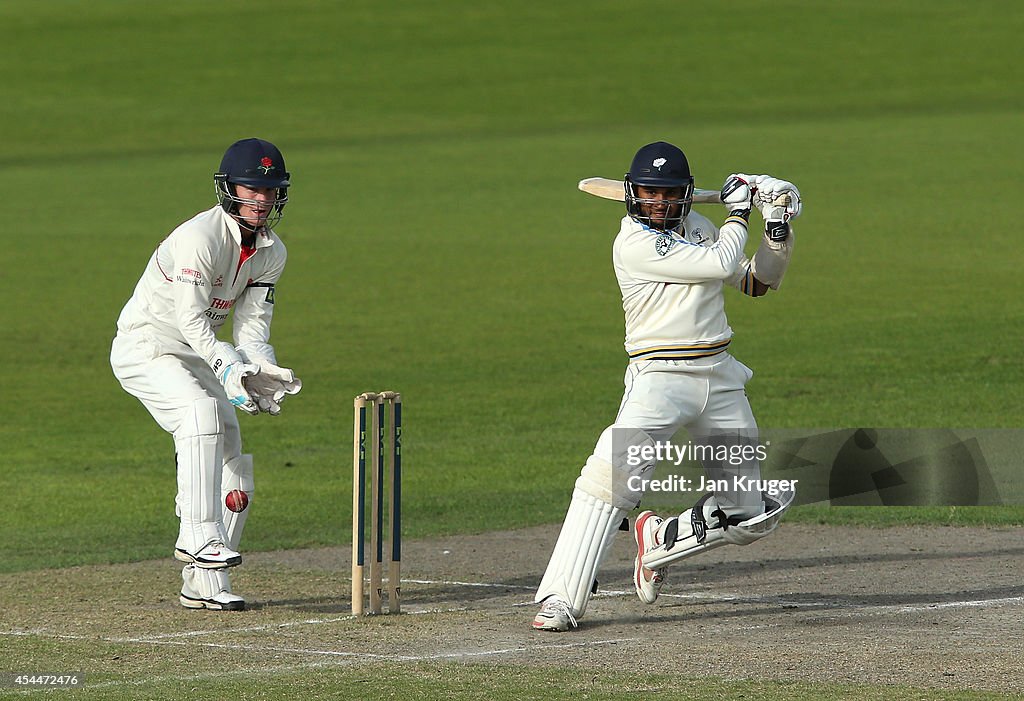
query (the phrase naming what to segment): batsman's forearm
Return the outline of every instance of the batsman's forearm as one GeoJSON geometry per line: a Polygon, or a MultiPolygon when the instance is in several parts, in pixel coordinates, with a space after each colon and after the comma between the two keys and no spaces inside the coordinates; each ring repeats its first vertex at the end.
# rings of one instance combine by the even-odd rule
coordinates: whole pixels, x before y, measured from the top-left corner
{"type": "Polygon", "coordinates": [[[791,229],[789,235],[783,242],[771,242],[767,236],[762,236],[761,242],[751,261],[751,271],[755,279],[774,290],[778,290],[790,262],[795,239],[791,229]]]}

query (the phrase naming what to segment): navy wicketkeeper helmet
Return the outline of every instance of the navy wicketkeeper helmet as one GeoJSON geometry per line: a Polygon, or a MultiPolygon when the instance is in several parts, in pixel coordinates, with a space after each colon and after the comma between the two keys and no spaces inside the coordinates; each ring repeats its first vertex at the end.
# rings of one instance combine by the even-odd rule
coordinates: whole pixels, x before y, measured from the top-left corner
{"type": "Polygon", "coordinates": [[[267,227],[272,228],[283,216],[283,209],[288,199],[288,189],[290,185],[290,175],[286,169],[283,156],[278,148],[272,143],[256,138],[251,138],[237,141],[228,148],[214,177],[218,200],[225,211],[232,215],[237,214],[239,205],[254,205],[254,201],[238,197],[234,185],[242,185],[252,188],[276,188],[277,192],[273,207],[273,212],[267,221],[267,227]]]}

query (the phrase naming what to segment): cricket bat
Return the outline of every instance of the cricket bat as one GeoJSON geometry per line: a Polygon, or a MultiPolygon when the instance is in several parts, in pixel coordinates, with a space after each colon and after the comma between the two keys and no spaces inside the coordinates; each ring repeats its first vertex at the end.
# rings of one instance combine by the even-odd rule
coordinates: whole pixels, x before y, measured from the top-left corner
{"type": "MultiPolygon", "coordinates": [[[[579,190],[598,197],[612,200],[625,201],[625,195],[623,181],[598,177],[592,177],[581,180],[578,185],[579,190]]],[[[695,189],[693,197],[693,203],[721,203],[720,191],[714,190],[695,189]]]]}

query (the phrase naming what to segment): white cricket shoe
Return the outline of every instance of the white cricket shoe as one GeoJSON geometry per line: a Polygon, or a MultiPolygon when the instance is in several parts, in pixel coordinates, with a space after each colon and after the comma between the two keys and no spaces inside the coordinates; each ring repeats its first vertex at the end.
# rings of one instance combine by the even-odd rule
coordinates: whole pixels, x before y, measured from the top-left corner
{"type": "Polygon", "coordinates": [[[533,621],[533,628],[537,630],[563,632],[579,626],[571,611],[569,604],[561,599],[551,596],[544,600],[541,608],[533,621]]]}
{"type": "Polygon", "coordinates": [[[653,603],[657,600],[667,572],[667,567],[655,570],[644,567],[642,563],[642,558],[644,554],[660,546],[657,540],[657,531],[664,520],[651,511],[643,511],[637,518],[634,524],[634,537],[637,544],[637,554],[634,565],[634,583],[637,595],[641,601],[647,604],[653,603]]]}
{"type": "Polygon", "coordinates": [[[246,603],[243,598],[232,593],[227,571],[202,569],[190,564],[183,568],[182,573],[183,583],[179,598],[180,604],[184,607],[192,609],[201,609],[239,611],[245,609],[246,603]]]}
{"type": "Polygon", "coordinates": [[[220,569],[239,565],[243,559],[239,553],[229,548],[221,540],[211,540],[196,552],[191,553],[182,548],[176,548],[173,555],[177,560],[191,564],[204,569],[220,569]]]}

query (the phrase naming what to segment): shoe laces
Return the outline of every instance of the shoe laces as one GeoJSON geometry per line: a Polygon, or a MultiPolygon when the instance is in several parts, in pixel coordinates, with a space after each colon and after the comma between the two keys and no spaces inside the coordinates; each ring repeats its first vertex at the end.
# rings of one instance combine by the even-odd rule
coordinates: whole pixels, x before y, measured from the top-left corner
{"type": "Polygon", "coordinates": [[[577,621],[573,615],[567,602],[556,598],[552,598],[545,602],[542,607],[545,614],[550,616],[563,615],[566,617],[573,628],[579,627],[577,621]]]}
{"type": "Polygon", "coordinates": [[[641,566],[643,572],[650,572],[650,577],[648,581],[652,584],[658,585],[663,584],[668,567],[664,567],[659,569],[655,569],[641,566]]]}

